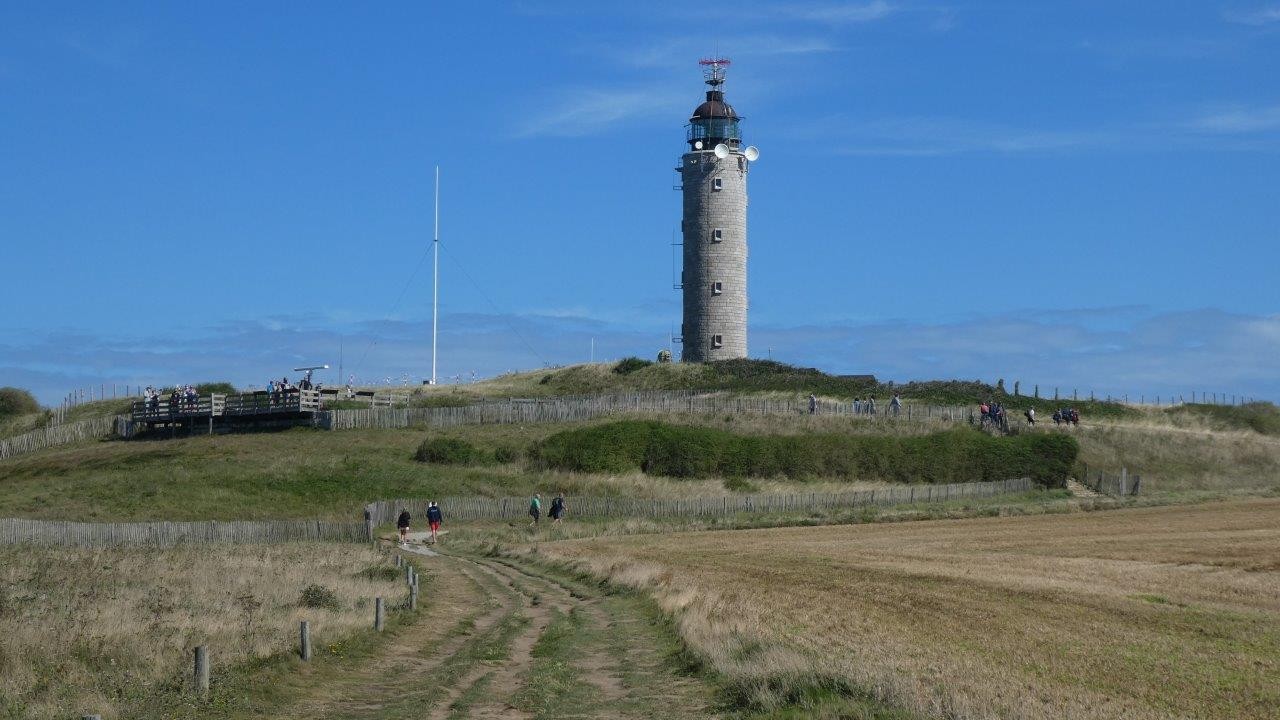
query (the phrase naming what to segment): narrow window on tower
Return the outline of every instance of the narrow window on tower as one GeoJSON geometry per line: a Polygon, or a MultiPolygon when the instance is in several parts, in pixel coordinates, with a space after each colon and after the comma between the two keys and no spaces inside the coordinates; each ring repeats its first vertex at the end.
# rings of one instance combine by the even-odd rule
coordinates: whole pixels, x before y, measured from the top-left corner
{"type": "Polygon", "coordinates": [[[722,242],[723,238],[723,230],[720,228],[714,228],[712,235],[712,242],[717,243],[722,242]]]}
{"type": "Polygon", "coordinates": [[[717,177],[713,179],[713,191],[720,191],[722,188],[722,178],[717,177]]]}
{"type": "Polygon", "coordinates": [[[723,346],[722,335],[717,334],[712,336],[712,348],[720,348],[723,346]]]}
{"type": "Polygon", "coordinates": [[[713,295],[718,295],[722,294],[722,282],[713,282],[712,284],[711,291],[713,295]]]}

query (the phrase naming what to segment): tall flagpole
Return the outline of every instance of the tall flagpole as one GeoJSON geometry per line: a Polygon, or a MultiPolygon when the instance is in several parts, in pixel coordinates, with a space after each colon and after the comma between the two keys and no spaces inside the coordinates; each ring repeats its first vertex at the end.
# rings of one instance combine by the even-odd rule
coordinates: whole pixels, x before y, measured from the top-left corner
{"type": "Polygon", "coordinates": [[[435,169],[435,201],[433,247],[433,307],[432,360],[431,383],[433,387],[437,382],[437,339],[438,317],[438,263],[439,241],[439,165],[435,169]]]}

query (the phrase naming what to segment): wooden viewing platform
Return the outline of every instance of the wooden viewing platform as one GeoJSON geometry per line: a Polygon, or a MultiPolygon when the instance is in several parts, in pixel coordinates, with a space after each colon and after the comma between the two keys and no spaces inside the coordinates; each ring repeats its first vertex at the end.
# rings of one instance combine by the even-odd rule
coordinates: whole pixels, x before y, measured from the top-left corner
{"type": "Polygon", "coordinates": [[[131,418],[135,424],[144,424],[149,428],[160,426],[194,426],[194,421],[208,419],[210,431],[217,420],[245,420],[296,419],[309,416],[323,407],[326,394],[318,390],[292,389],[273,393],[262,391],[230,395],[215,394],[193,398],[180,397],[175,400],[168,397],[162,397],[155,401],[137,400],[131,406],[131,418]]]}

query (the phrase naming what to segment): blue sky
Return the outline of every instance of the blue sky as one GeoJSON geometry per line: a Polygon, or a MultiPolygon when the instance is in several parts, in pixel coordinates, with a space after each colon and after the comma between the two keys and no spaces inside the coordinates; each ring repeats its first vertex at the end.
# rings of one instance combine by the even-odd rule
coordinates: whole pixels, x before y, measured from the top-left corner
{"type": "Polygon", "coordinates": [[[1280,4],[1269,2],[927,2],[871,0],[851,3],[632,3],[253,3],[182,7],[169,3],[7,3],[0,7],[0,243],[8,272],[0,290],[0,383],[29,387],[51,403],[75,386],[222,379],[258,385],[303,363],[328,362],[366,380],[417,380],[429,372],[432,167],[442,167],[440,376],[463,378],[586,360],[594,337],[597,359],[656,354],[680,319],[670,243],[681,218],[674,172],[688,116],[702,96],[697,58],[718,53],[733,58],[726,90],[762,156],[750,175],[750,353],[838,372],[871,372],[884,379],[996,378],[1133,396],[1212,391],[1280,398],[1280,83],[1280,4]]]}

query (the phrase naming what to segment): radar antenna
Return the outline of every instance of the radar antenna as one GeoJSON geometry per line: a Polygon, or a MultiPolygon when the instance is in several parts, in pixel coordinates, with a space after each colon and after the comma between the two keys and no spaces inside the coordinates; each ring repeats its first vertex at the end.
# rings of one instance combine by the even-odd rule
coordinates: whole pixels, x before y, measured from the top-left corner
{"type": "Polygon", "coordinates": [[[727,67],[732,63],[728,58],[716,57],[699,59],[699,65],[703,66],[704,81],[715,89],[724,84],[727,67]]]}

